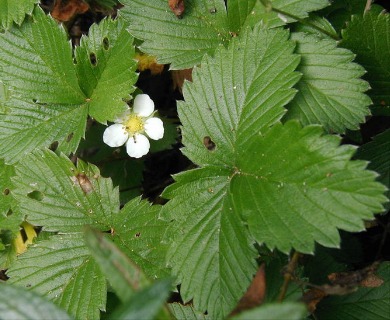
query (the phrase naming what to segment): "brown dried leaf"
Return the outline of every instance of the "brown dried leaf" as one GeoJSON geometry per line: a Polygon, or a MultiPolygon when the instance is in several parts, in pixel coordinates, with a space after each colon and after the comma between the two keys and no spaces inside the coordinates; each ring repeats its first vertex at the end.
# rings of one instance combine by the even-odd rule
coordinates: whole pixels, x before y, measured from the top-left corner
{"type": "Polygon", "coordinates": [[[242,297],[237,306],[232,312],[231,315],[239,313],[245,310],[251,309],[260,305],[263,301],[265,296],[266,286],[265,268],[265,264],[263,263],[258,270],[249,287],[247,291],[243,297],[242,297]]]}
{"type": "Polygon", "coordinates": [[[192,68],[188,69],[178,70],[171,70],[171,75],[173,83],[173,87],[174,91],[177,87],[182,93],[182,88],[185,80],[192,81],[192,68]]]}
{"type": "Polygon", "coordinates": [[[59,21],[63,22],[71,20],[75,15],[84,13],[89,10],[89,5],[82,0],[56,0],[53,9],[51,13],[52,17],[59,21]]]}

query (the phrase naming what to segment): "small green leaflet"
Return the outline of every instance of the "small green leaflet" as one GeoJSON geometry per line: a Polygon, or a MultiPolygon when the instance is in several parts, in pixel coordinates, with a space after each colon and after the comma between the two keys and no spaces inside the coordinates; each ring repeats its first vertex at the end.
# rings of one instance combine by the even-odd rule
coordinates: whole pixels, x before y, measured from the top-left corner
{"type": "Polygon", "coordinates": [[[364,69],[359,65],[351,62],[355,55],[348,50],[336,47],[336,40],[321,38],[314,34],[293,33],[291,38],[297,42],[297,51],[301,56],[301,62],[298,69],[304,75],[297,86],[298,93],[288,107],[288,112],[285,119],[299,119],[302,124],[321,124],[330,133],[344,133],[346,129],[358,129],[360,125],[370,113],[368,106],[372,103],[370,98],[363,93],[369,89],[368,83],[359,78],[364,74],[364,69]]]}
{"type": "Polygon", "coordinates": [[[27,14],[31,14],[34,8],[34,5],[40,1],[36,0],[25,0],[21,1],[9,0],[0,0],[0,28],[7,29],[12,26],[13,22],[19,25],[23,22],[27,14]]]}
{"type": "Polygon", "coordinates": [[[33,15],[19,28],[13,27],[0,35],[0,78],[13,94],[2,103],[0,118],[0,156],[5,158],[7,163],[14,163],[36,148],[48,147],[53,141],[58,141],[60,150],[68,154],[76,150],[81,138],[84,136],[87,114],[103,123],[114,120],[126,107],[124,100],[128,100],[137,78],[135,71],[136,63],[133,59],[134,55],[133,39],[125,30],[120,21],[104,20],[97,26],[92,26],[89,38],[83,37],[81,46],[77,49],[75,61],[72,56],[72,49],[64,29],[37,7],[33,15]]]}
{"type": "Polygon", "coordinates": [[[47,301],[39,295],[18,287],[3,283],[0,283],[0,296],[4,297],[0,301],[0,313],[3,319],[15,319],[22,320],[26,319],[33,320],[49,319],[54,320],[71,320],[70,316],[64,311],[53,304],[47,301]]]}
{"type": "Polygon", "coordinates": [[[284,112],[284,107],[293,97],[295,92],[291,88],[300,78],[294,70],[300,60],[292,53],[293,47],[286,31],[278,29],[269,30],[256,26],[253,31],[247,31],[232,41],[228,49],[217,50],[214,58],[204,57],[201,68],[194,69],[193,83],[187,83],[183,90],[185,101],[179,104],[179,115],[182,122],[183,152],[200,168],[175,175],[176,182],[164,191],[163,196],[170,200],[162,209],[161,215],[165,220],[174,222],[170,231],[171,242],[167,257],[169,264],[181,283],[180,292],[184,302],[193,300],[195,310],[206,311],[214,319],[226,317],[246,290],[256,269],[254,243],[264,244],[271,249],[277,248],[287,254],[292,248],[305,253],[312,253],[315,241],[331,248],[339,246],[339,229],[358,231],[364,229],[363,219],[372,219],[374,213],[383,211],[385,186],[375,181],[376,173],[365,170],[366,161],[350,161],[355,149],[349,146],[339,146],[340,138],[324,134],[320,126],[303,127],[296,121],[290,121],[282,125],[279,121],[284,112]]]}
{"type": "MultiPolygon", "coordinates": [[[[239,0],[228,0],[226,9],[225,1],[221,0],[206,1],[202,0],[189,0],[185,2],[186,9],[182,19],[178,19],[170,10],[166,0],[150,0],[146,2],[141,0],[123,0],[124,8],[120,9],[120,14],[128,24],[128,29],[133,36],[144,41],[140,46],[141,50],[156,57],[160,63],[170,63],[170,69],[181,69],[190,68],[200,63],[204,55],[212,55],[219,46],[226,46],[239,33],[247,27],[252,27],[260,21],[269,22],[272,27],[285,24],[274,12],[267,12],[260,0],[243,1],[239,0]]],[[[272,5],[289,13],[304,18],[311,11],[318,10],[328,5],[328,0],[278,0],[272,1],[272,5]]]]}
{"type": "Polygon", "coordinates": [[[375,114],[390,115],[390,17],[388,13],[375,14],[368,11],[364,16],[353,16],[351,21],[342,32],[343,39],[341,45],[351,50],[357,54],[356,61],[362,65],[368,72],[364,77],[370,84],[372,88],[369,92],[370,97],[372,98],[374,103],[373,110],[375,114]]]}
{"type": "Polygon", "coordinates": [[[159,277],[166,273],[164,259],[165,255],[164,244],[160,245],[167,223],[158,219],[159,206],[150,207],[149,203],[136,199],[128,203],[123,210],[119,210],[119,200],[118,189],[113,187],[110,179],[102,178],[97,168],[78,160],[77,167],[64,155],[57,155],[50,151],[42,151],[36,150],[17,164],[16,171],[14,196],[19,203],[20,210],[30,223],[41,226],[43,231],[59,232],[47,240],[39,241],[25,253],[19,256],[15,263],[10,266],[8,273],[11,283],[26,286],[54,300],[76,318],[98,318],[99,310],[104,310],[106,297],[106,282],[83,240],[83,231],[86,224],[108,233],[121,249],[151,277],[159,277]]]}
{"type": "Polygon", "coordinates": [[[125,29],[120,21],[114,21],[107,19],[103,19],[98,25],[94,24],[89,31],[88,37],[82,37],[80,47],[76,47],[75,54],[77,63],[76,68],[80,86],[82,90],[88,98],[89,114],[99,122],[104,123],[108,120],[114,120],[128,107],[124,99],[128,100],[131,92],[135,89],[134,85],[137,79],[137,74],[135,73],[136,63],[134,60],[135,51],[132,45],[133,39],[125,29]]]}

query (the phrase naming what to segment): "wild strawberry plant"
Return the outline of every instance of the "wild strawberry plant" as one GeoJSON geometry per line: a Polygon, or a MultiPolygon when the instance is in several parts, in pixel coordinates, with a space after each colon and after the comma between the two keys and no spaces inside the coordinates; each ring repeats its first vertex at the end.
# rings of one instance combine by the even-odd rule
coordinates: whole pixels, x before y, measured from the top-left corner
{"type": "MultiPolygon", "coordinates": [[[[352,260],[362,246],[355,236],[369,226],[368,221],[387,224],[389,203],[390,131],[387,118],[390,114],[390,17],[380,5],[364,1],[247,0],[209,1],[124,0],[102,20],[93,24],[77,45],[71,45],[68,24],[59,24],[34,1],[0,0],[0,189],[0,262],[7,284],[1,284],[0,313],[11,318],[53,318],[97,319],[101,318],[186,319],[300,319],[305,317],[355,319],[388,317],[390,284],[389,264],[382,253],[387,230],[383,230],[377,258],[370,261],[352,260]],[[177,102],[177,124],[153,111],[161,107],[138,88],[137,51],[154,57],[174,70],[192,69],[192,80],[184,82],[182,99],[177,102]],[[157,200],[141,199],[142,173],[148,165],[149,150],[157,163],[181,145],[189,166],[179,171],[157,200]],[[365,124],[383,119],[380,128],[366,138],[365,124]],[[28,246],[17,240],[21,233],[38,236],[28,246]],[[254,299],[247,291],[251,284],[259,289],[254,299]],[[185,4],[179,17],[170,8],[185,4]],[[263,289],[252,277],[260,275],[263,289]],[[252,299],[249,308],[241,303],[252,299]]],[[[113,8],[115,1],[87,1],[90,7],[113,8]]]]}

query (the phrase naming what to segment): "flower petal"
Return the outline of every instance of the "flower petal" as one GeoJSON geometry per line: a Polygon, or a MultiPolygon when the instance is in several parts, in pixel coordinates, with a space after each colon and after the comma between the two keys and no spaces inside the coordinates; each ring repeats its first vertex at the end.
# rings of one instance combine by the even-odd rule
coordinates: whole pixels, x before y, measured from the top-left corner
{"type": "Polygon", "coordinates": [[[152,118],[147,119],[144,124],[144,128],[146,133],[151,139],[156,140],[163,138],[164,134],[164,128],[162,120],[156,117],[152,117],[152,118]]]}
{"type": "Polygon", "coordinates": [[[153,113],[154,109],[154,103],[152,99],[146,94],[140,94],[135,97],[133,107],[133,112],[143,117],[147,117],[151,115],[153,113]]]}
{"type": "Polygon", "coordinates": [[[128,139],[128,134],[125,128],[122,124],[114,124],[106,128],[103,134],[103,139],[104,143],[105,143],[111,147],[118,147],[123,145],[128,139]]]}
{"type": "Polygon", "coordinates": [[[134,137],[130,137],[126,144],[126,148],[127,152],[130,157],[139,158],[145,155],[149,152],[150,146],[150,145],[149,141],[147,137],[141,134],[135,134],[135,136],[134,137]]]}

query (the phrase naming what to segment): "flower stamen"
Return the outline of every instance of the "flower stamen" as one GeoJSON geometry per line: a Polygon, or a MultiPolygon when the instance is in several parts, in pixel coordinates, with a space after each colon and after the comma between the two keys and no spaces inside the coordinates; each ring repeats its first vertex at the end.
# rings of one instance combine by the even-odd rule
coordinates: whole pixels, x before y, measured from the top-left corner
{"type": "Polygon", "coordinates": [[[134,134],[142,132],[144,129],[144,123],[143,118],[135,114],[131,114],[125,124],[126,130],[130,135],[134,135],[134,134]]]}

